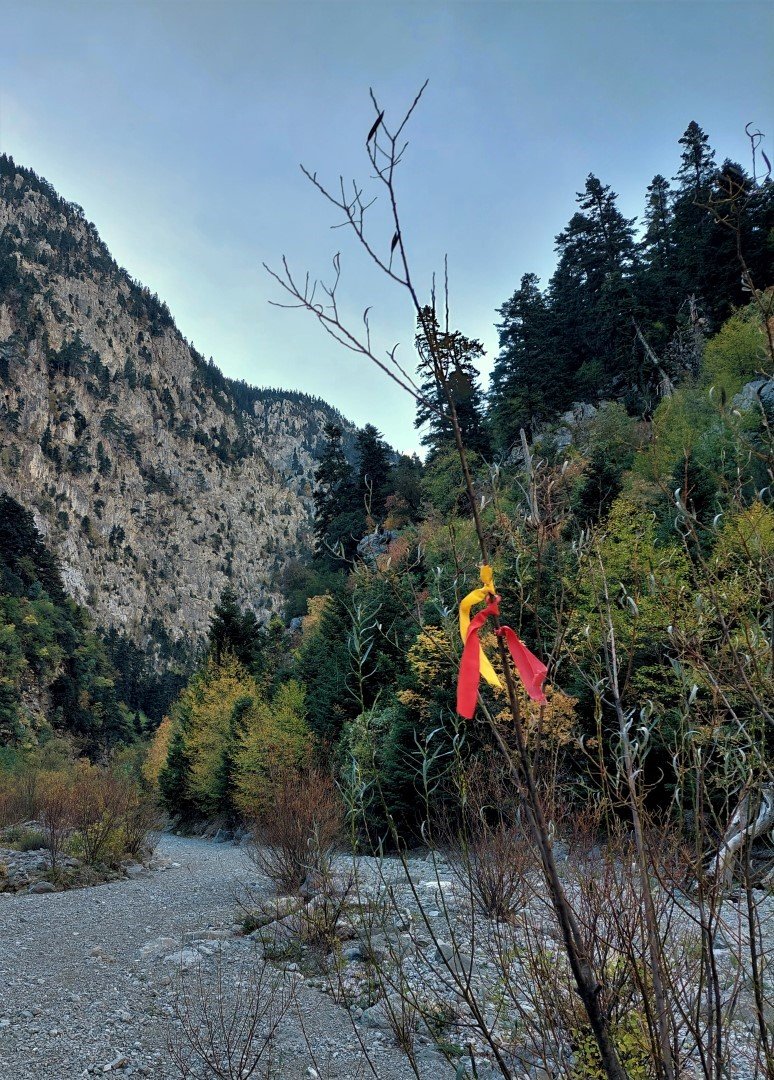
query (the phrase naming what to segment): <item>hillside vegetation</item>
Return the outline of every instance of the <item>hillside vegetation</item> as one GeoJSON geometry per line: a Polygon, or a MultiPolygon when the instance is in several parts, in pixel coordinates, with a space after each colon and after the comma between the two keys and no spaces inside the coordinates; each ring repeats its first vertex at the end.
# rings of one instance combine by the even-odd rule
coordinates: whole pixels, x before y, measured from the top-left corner
{"type": "MultiPolygon", "coordinates": [[[[221,643],[175,707],[161,739],[173,741],[161,787],[171,812],[232,817],[243,808],[247,772],[258,787],[272,782],[272,756],[250,757],[255,737],[272,740],[256,717],[286,715],[276,696],[292,684],[296,738],[337,775],[363,835],[381,836],[386,828],[415,840],[429,810],[457,804],[459,774],[494,750],[486,725],[466,725],[455,715],[454,694],[461,647],[456,614],[460,598],[477,584],[478,545],[450,423],[432,405],[441,399],[430,359],[434,349],[449,359],[449,379],[504,611],[514,628],[549,667],[548,704],[521,703],[536,767],[549,790],[558,782],[569,803],[605,792],[620,746],[618,710],[642,736],[642,774],[652,807],[684,806],[690,770],[699,759],[722,822],[724,801],[770,759],[772,680],[771,611],[774,574],[774,511],[771,504],[773,382],[770,331],[762,311],[771,301],[774,184],[756,182],[730,161],[716,167],[706,135],[692,123],[680,141],[682,152],[674,188],[661,176],[649,185],[641,235],[617,210],[615,194],[592,175],[578,197],[580,209],[557,239],[557,269],[544,293],[530,274],[500,310],[501,347],[488,393],[483,393],[476,368],[482,345],[458,331],[442,329],[430,308],[420,313],[416,341],[423,398],[416,411],[427,460],[394,459],[375,428],[360,433],[353,466],[343,453],[339,428],[330,424],[316,476],[314,559],[292,567],[285,578],[287,617],[298,616],[291,638],[245,621],[234,603],[219,610],[221,643]],[[203,706],[226,670],[229,682],[230,719],[203,706]],[[735,229],[716,218],[729,183],[734,185],[735,229]],[[617,700],[609,688],[611,640],[616,647],[617,700]],[[687,730],[695,760],[682,758],[687,730]]],[[[504,690],[483,697],[507,730],[504,690]]]]}

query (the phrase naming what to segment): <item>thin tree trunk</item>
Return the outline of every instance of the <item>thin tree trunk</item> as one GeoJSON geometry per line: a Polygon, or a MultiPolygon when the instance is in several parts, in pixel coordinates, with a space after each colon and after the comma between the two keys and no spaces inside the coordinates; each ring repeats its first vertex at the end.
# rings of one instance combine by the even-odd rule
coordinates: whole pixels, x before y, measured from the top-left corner
{"type": "Polygon", "coordinates": [[[730,821],[716,855],[709,867],[709,873],[725,890],[731,886],[733,872],[733,863],[737,854],[745,843],[750,843],[774,829],[774,784],[765,786],[760,790],[757,812],[752,810],[752,794],[748,791],[742,796],[730,821]]]}

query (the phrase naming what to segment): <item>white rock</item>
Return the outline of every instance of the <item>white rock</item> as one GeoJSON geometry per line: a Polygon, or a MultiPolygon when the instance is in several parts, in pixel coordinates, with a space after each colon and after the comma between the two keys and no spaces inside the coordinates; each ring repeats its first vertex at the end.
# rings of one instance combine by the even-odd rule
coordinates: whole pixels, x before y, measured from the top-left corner
{"type": "Polygon", "coordinates": [[[182,968],[187,969],[201,962],[203,958],[201,953],[194,949],[186,948],[171,954],[165,957],[165,963],[173,964],[182,968]]]}

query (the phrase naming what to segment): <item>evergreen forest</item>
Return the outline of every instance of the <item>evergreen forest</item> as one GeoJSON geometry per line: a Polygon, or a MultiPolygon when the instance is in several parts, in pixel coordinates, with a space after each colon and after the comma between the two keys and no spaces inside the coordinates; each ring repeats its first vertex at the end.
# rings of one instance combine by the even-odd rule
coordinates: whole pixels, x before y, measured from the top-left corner
{"type": "MultiPolygon", "coordinates": [[[[641,776],[654,811],[685,805],[687,730],[694,763],[701,760],[710,797],[723,801],[742,785],[737,768],[765,771],[771,752],[774,513],[772,506],[774,187],[758,152],[752,174],[730,159],[719,163],[704,131],[693,121],[679,140],[675,177],[655,176],[647,188],[641,220],[625,219],[609,186],[590,174],[577,196],[578,210],[556,238],[556,270],[545,286],[529,272],[497,309],[500,347],[488,388],[478,374],[483,347],[429,307],[420,311],[415,332],[419,390],[416,420],[426,457],[396,455],[372,424],[357,432],[354,451],[346,454],[340,425],[329,422],[315,478],[315,553],[285,574],[285,621],[261,626],[225,594],[213,618],[208,655],[160,727],[151,750],[167,810],[189,821],[215,816],[232,822],[313,761],[335,776],[360,839],[418,842],[429,805],[455,813],[460,771],[491,759],[492,725],[464,722],[455,712],[455,690],[461,647],[456,611],[462,597],[479,583],[476,528],[446,403],[453,400],[502,606],[513,628],[548,666],[547,703],[520,702],[535,771],[549,787],[558,783],[568,805],[584,805],[606,787],[621,747],[621,721],[640,732],[641,776]],[[447,367],[441,384],[436,366],[439,355],[447,367]]],[[[505,691],[484,689],[482,701],[509,739],[505,691]]]]}

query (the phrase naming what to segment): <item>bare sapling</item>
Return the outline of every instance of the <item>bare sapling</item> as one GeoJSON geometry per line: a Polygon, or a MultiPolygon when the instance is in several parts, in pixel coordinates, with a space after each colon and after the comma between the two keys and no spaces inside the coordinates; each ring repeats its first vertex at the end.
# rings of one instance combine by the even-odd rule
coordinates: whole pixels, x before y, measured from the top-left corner
{"type": "MultiPolygon", "coordinates": [[[[375,177],[387,197],[391,235],[388,254],[382,255],[379,242],[372,238],[366,224],[372,201],[367,200],[360,185],[355,181],[348,190],[342,178],[337,190],[328,189],[313,172],[303,170],[322,195],[343,217],[341,223],[350,229],[370,258],[389,279],[408,294],[415,318],[424,336],[443,407],[442,412],[453,433],[483,564],[489,564],[489,546],[450,385],[455,372],[455,355],[444,354],[444,337],[436,317],[434,299],[429,305],[422,302],[411,274],[407,240],[404,234],[398,204],[396,173],[407,147],[405,129],[424,92],[424,85],[396,127],[392,128],[372,93],[376,118],[366,141],[367,156],[375,177]]],[[[577,990],[587,1014],[599,1050],[604,1074],[612,1080],[625,1080],[625,1075],[609,1033],[609,1024],[600,1003],[604,974],[594,969],[578,923],[558,873],[549,830],[529,756],[518,697],[504,640],[497,638],[516,744],[514,755],[494,722],[489,725],[510,775],[524,801],[525,817],[533,836],[577,990]]],[[[299,282],[284,258],[281,273],[265,268],[291,299],[282,306],[305,309],[313,315],[325,331],[343,346],[375,364],[415,399],[436,412],[439,406],[425,398],[398,359],[396,347],[380,356],[372,342],[367,310],[363,317],[363,332],[354,330],[344,324],[337,299],[342,269],[339,254],[334,259],[334,276],[329,285],[310,280],[308,274],[299,282]]],[[[448,302],[446,319],[448,340],[448,302]]]]}

